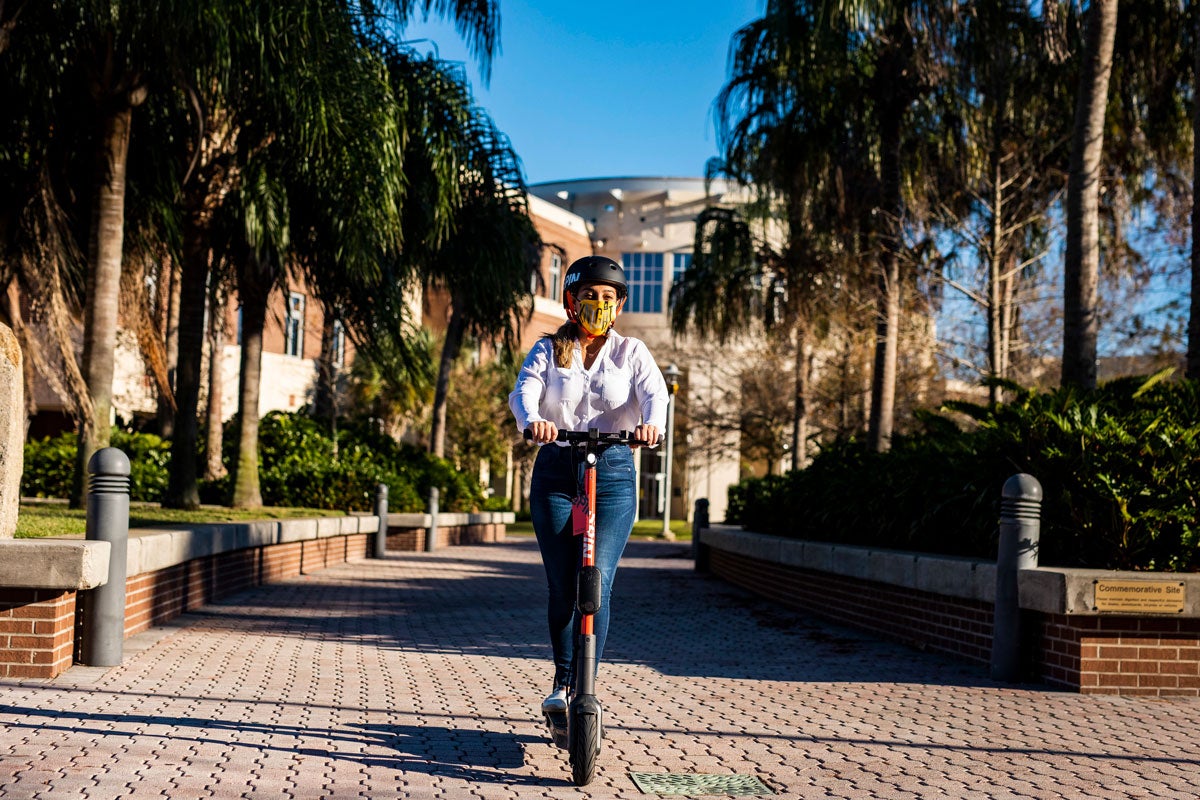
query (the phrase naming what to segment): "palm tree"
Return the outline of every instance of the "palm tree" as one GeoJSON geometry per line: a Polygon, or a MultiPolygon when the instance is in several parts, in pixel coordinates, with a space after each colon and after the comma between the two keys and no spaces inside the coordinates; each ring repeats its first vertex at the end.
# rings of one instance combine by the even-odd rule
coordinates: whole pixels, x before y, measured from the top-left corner
{"type": "Polygon", "coordinates": [[[924,220],[915,211],[932,188],[929,184],[940,168],[936,145],[940,143],[939,126],[948,121],[939,114],[926,114],[928,101],[946,83],[950,73],[947,57],[956,10],[953,4],[928,3],[916,0],[888,3],[867,27],[871,34],[866,43],[866,55],[872,71],[867,82],[879,167],[879,257],[876,343],[868,437],[873,450],[888,450],[894,427],[900,314],[906,289],[913,281],[903,239],[906,231],[923,226],[924,220]],[[935,143],[932,151],[912,145],[931,140],[935,143]]]}
{"type": "Polygon", "coordinates": [[[236,194],[223,206],[233,230],[228,251],[237,268],[237,288],[242,307],[242,359],[239,385],[238,452],[234,473],[232,502],[235,507],[257,507],[262,501],[258,483],[258,430],[262,342],[268,297],[285,280],[287,265],[302,257],[333,270],[361,271],[358,262],[381,249],[390,232],[397,229],[400,161],[394,110],[381,60],[361,48],[350,18],[335,2],[322,7],[309,5],[309,18],[291,33],[288,58],[280,60],[260,88],[261,95],[253,105],[261,109],[243,128],[240,140],[249,156],[240,167],[242,178],[236,194]],[[334,182],[352,185],[359,194],[338,189],[334,182]],[[317,228],[314,222],[323,217],[324,224],[317,228]]]}
{"type": "Polygon", "coordinates": [[[515,153],[508,142],[482,111],[476,109],[461,144],[459,180],[464,200],[453,216],[454,229],[443,243],[421,258],[421,269],[433,287],[446,291],[450,299],[450,312],[435,386],[429,451],[442,458],[445,454],[446,410],[451,372],[468,334],[482,341],[499,341],[505,346],[514,347],[519,337],[520,317],[529,315],[529,279],[540,261],[541,240],[528,214],[525,185],[515,153]]]}
{"type": "Polygon", "coordinates": [[[1118,0],[1093,0],[1087,12],[1081,77],[1077,91],[1071,150],[1066,213],[1067,231],[1064,276],[1064,326],[1062,356],[1062,384],[1095,388],[1098,331],[1097,310],[1100,254],[1099,218],[1100,174],[1104,143],[1104,126],[1117,23],[1118,0]]]}
{"type": "Polygon", "coordinates": [[[87,142],[77,134],[87,128],[82,85],[67,79],[69,64],[65,58],[46,58],[63,40],[58,20],[41,7],[33,14],[28,3],[9,4],[0,9],[0,104],[6,111],[0,118],[0,183],[7,189],[0,193],[0,282],[7,290],[9,308],[6,317],[21,345],[27,370],[26,399],[33,401],[32,375],[39,372],[65,401],[73,418],[91,417],[93,406],[75,356],[76,344],[72,336],[83,301],[85,261],[78,239],[74,199],[79,195],[68,188],[68,178],[81,170],[79,151],[87,142]],[[41,300],[31,306],[27,319],[22,314],[18,295],[41,300]]]}
{"type": "MultiPolygon", "coordinates": [[[[156,124],[156,114],[144,112],[147,98],[171,104],[169,88],[207,50],[208,36],[220,28],[219,20],[205,18],[192,0],[152,4],[118,4],[85,0],[71,3],[57,2],[17,4],[5,53],[7,69],[35,99],[21,105],[31,114],[16,116],[16,146],[25,153],[29,176],[43,176],[26,185],[34,191],[18,196],[18,203],[34,200],[43,223],[62,217],[77,243],[64,248],[60,223],[48,225],[50,247],[43,241],[40,275],[25,269],[25,290],[57,307],[73,294],[64,284],[62,267],[77,248],[86,267],[82,281],[83,353],[79,371],[83,391],[71,389],[80,432],[77,487],[91,452],[109,440],[114,349],[123,287],[142,289],[135,271],[145,268],[147,254],[156,247],[154,241],[137,241],[131,250],[131,230],[156,240],[161,234],[149,221],[152,208],[170,197],[171,184],[149,181],[136,188],[131,185],[129,149],[134,125],[156,124]],[[137,214],[129,218],[129,199],[137,198],[137,214]],[[43,45],[31,50],[25,42],[43,45]],[[60,269],[46,268],[56,260],[60,269]],[[46,276],[57,270],[57,281],[46,276]],[[47,141],[50,148],[32,144],[47,141]]],[[[134,306],[130,297],[124,310],[136,310],[132,325],[141,335],[148,330],[143,305],[134,306]]],[[[48,315],[58,339],[67,341],[60,307],[48,315]]],[[[150,151],[160,137],[145,136],[150,151]]],[[[74,367],[64,370],[72,387],[74,367]]],[[[139,342],[152,343],[153,337],[139,336],[139,342]]],[[[166,374],[156,368],[156,378],[166,374]]]]}
{"type": "MultiPolygon", "coordinates": [[[[1193,177],[1192,191],[1193,199],[1191,217],[1190,294],[1186,372],[1187,378],[1200,381],[1200,204],[1194,200],[1200,193],[1200,148],[1200,102],[1193,102],[1192,117],[1193,177]]],[[[1193,85],[1193,96],[1200,85],[1200,17],[1196,3],[1192,2],[1188,5],[1192,13],[1193,85]]]]}
{"type": "Polygon", "coordinates": [[[415,416],[431,404],[436,374],[434,367],[436,345],[428,329],[415,327],[401,336],[373,338],[370,349],[358,350],[352,366],[349,384],[355,406],[364,410],[384,432],[396,439],[402,438],[415,416]],[[398,344],[405,346],[407,353],[396,352],[398,344]]]}
{"type": "MultiPolygon", "coordinates": [[[[188,155],[190,179],[184,201],[183,278],[181,292],[180,348],[177,387],[179,413],[166,504],[187,507],[199,502],[196,474],[197,430],[196,420],[203,333],[203,302],[210,254],[207,246],[216,210],[236,191],[243,178],[235,158],[247,123],[241,86],[216,83],[217,94],[198,104],[206,109],[205,134],[188,155]]],[[[417,9],[451,17],[486,71],[495,50],[498,27],[497,4],[492,0],[462,0],[436,6],[401,0],[356,4],[334,1],[303,6],[303,10],[357,12],[356,29],[363,50],[347,62],[362,68],[370,53],[387,52],[385,31],[408,20],[417,9]]],[[[301,269],[319,271],[322,278],[309,284],[326,300],[326,305],[350,319],[375,319],[370,314],[357,318],[343,310],[347,303],[370,307],[377,298],[362,295],[387,294],[395,285],[379,283],[390,277],[404,284],[407,273],[402,268],[388,276],[380,265],[390,259],[393,267],[402,265],[378,241],[401,239],[401,226],[389,222],[354,246],[341,249],[341,260],[301,256],[301,269]]],[[[277,56],[283,62],[287,54],[275,49],[294,40],[270,35],[275,25],[287,23],[286,15],[296,9],[289,7],[261,22],[234,27],[243,36],[231,40],[227,61],[245,66],[226,70],[227,74],[254,75],[272,70],[267,61],[277,56]]],[[[342,212],[365,200],[386,205],[397,201],[395,186],[403,187],[408,165],[376,172],[374,181],[357,185],[331,170],[319,185],[340,196],[342,212]],[[371,199],[367,188],[381,179],[386,183],[381,194],[371,199]]],[[[315,252],[323,247],[313,233],[337,233],[342,224],[359,220],[352,212],[346,216],[324,216],[324,223],[309,219],[294,223],[307,233],[292,238],[295,247],[315,252]]],[[[314,112],[327,98],[316,83],[308,93],[297,94],[287,85],[277,97],[278,118],[287,112],[286,99],[299,97],[314,112]]],[[[421,130],[357,131],[367,139],[380,135],[385,143],[423,135],[421,130]]],[[[357,328],[356,344],[374,334],[370,328],[357,328]]],[[[386,112],[395,105],[384,102],[373,110],[386,112]]],[[[388,303],[387,308],[399,312],[403,303],[388,303]]],[[[333,88],[334,92],[352,88],[348,83],[333,88]]],[[[293,203],[291,214],[305,211],[293,203]]],[[[258,109],[260,100],[251,99],[250,106],[258,109]]],[[[305,203],[325,198],[309,195],[305,203]]],[[[326,242],[325,252],[338,249],[326,242]]],[[[365,165],[353,163],[363,175],[365,165]]],[[[421,203],[428,198],[413,195],[421,203]]]]}

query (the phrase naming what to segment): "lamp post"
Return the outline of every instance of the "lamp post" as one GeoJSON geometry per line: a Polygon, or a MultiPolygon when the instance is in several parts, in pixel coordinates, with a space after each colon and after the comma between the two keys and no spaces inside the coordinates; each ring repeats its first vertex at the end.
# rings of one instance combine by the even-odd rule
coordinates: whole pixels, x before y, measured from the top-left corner
{"type": "Polygon", "coordinates": [[[670,529],[671,507],[672,503],[671,494],[674,423],[675,397],[681,372],[673,362],[664,370],[663,374],[667,384],[668,394],[668,405],[667,428],[665,435],[664,507],[661,537],[667,540],[674,540],[674,535],[670,529]]]}

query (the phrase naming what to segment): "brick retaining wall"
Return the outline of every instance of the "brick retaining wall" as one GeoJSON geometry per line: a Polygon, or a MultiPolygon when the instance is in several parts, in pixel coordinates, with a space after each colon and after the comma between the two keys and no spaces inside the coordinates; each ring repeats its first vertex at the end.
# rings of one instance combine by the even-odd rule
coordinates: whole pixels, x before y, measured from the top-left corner
{"type": "Polygon", "coordinates": [[[1093,694],[1176,696],[1200,696],[1200,620],[1189,618],[1092,617],[1034,613],[1029,615],[1036,631],[1037,651],[1041,653],[1038,677],[1052,685],[1093,694]]]}
{"type": "Polygon", "coordinates": [[[67,669],[72,663],[77,594],[73,591],[42,589],[0,588],[0,677],[19,678],[51,677],[67,669]]]}
{"type": "Polygon", "coordinates": [[[352,534],[345,536],[310,540],[246,549],[197,558],[171,567],[130,577],[127,581],[125,633],[127,637],[171,620],[186,612],[256,586],[267,584],[318,571],[339,563],[367,558],[371,540],[369,534],[352,534]]]}
{"type": "MultiPolygon", "coordinates": [[[[463,525],[438,526],[435,549],[451,546],[504,541],[506,534],[506,524],[475,523],[463,525]]],[[[428,528],[400,525],[390,524],[386,542],[388,551],[424,552],[428,528]]]]}
{"type": "Polygon", "coordinates": [[[992,615],[991,605],[971,600],[943,596],[870,581],[800,569],[715,549],[710,552],[710,570],[721,578],[782,604],[807,610],[832,621],[869,631],[916,646],[963,657],[986,664],[990,663],[992,615]]]}
{"type": "MultiPolygon", "coordinates": [[[[701,560],[714,575],[777,602],[920,648],[966,658],[983,666],[990,667],[992,646],[994,563],[790,540],[727,529],[701,533],[701,560]]],[[[1040,568],[1021,572],[1021,606],[1024,677],[1062,689],[1092,694],[1200,697],[1200,617],[1195,608],[1200,589],[1200,576],[1178,576],[1189,584],[1189,611],[1179,616],[1088,613],[1092,603],[1079,590],[1099,577],[1149,580],[1154,575],[1040,568]]]]}
{"type": "MultiPolygon", "coordinates": [[[[379,520],[372,516],[351,516],[133,530],[129,542],[129,576],[126,581],[125,637],[166,622],[186,612],[252,587],[321,570],[338,563],[369,557],[379,520]]],[[[76,642],[85,604],[76,604],[77,591],[103,583],[107,574],[108,544],[62,540],[22,540],[10,546],[13,561],[0,580],[0,678],[50,678],[63,672],[77,659],[76,642]],[[38,576],[21,574],[17,566],[32,564],[29,548],[57,555],[46,560],[55,583],[37,584],[38,576]],[[97,568],[101,577],[91,576],[97,568]]],[[[503,540],[512,513],[446,514],[439,516],[438,547],[503,540]]],[[[428,514],[389,514],[387,549],[423,551],[428,514]]]]}

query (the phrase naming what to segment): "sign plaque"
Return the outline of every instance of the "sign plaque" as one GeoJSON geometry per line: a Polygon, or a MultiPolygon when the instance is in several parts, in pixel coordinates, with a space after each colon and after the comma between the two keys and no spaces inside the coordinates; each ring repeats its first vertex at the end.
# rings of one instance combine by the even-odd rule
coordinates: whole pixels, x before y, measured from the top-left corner
{"type": "Polygon", "coordinates": [[[1103,612],[1147,613],[1162,614],[1180,614],[1184,612],[1185,596],[1185,587],[1182,581],[1149,581],[1094,580],[1094,601],[1093,610],[1103,612]]]}

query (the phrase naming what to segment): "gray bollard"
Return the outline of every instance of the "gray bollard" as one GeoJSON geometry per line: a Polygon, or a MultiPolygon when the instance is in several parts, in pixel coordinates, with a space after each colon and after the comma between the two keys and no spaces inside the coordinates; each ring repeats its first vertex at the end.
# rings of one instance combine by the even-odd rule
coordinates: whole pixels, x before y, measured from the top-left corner
{"type": "Polygon", "coordinates": [[[701,544],[702,531],[709,527],[709,502],[705,497],[695,500],[692,529],[692,553],[695,571],[706,572],[708,568],[708,549],[701,544]]]}
{"type": "Polygon", "coordinates": [[[388,527],[388,498],[389,490],[387,484],[378,484],[376,493],[374,511],[379,520],[379,524],[374,539],[373,558],[384,558],[386,554],[388,527]]]}
{"type": "Polygon", "coordinates": [[[130,461],[120,449],[110,447],[98,450],[90,457],[86,519],[86,540],[110,542],[108,581],[83,595],[83,618],[80,649],[80,663],[95,666],[116,666],[121,664],[125,625],[126,590],[129,517],[130,461]]]}
{"type": "Polygon", "coordinates": [[[430,490],[429,510],[430,518],[430,525],[425,537],[425,552],[432,552],[436,549],[439,511],[439,489],[433,486],[430,490]]]}
{"type": "Polygon", "coordinates": [[[1022,473],[1009,478],[1002,489],[997,560],[991,664],[991,675],[996,680],[1015,682],[1021,678],[1021,631],[1018,575],[1021,569],[1031,569],[1037,567],[1040,532],[1040,508],[1043,496],[1041,484],[1032,476],[1022,473]]]}

